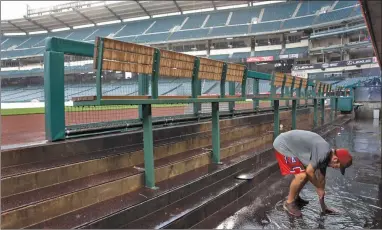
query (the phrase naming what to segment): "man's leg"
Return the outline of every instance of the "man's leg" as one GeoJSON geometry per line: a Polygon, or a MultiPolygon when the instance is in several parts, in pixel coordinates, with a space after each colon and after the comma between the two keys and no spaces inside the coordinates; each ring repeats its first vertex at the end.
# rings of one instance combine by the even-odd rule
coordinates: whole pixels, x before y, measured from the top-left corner
{"type": "Polygon", "coordinates": [[[287,203],[289,203],[289,204],[295,201],[296,197],[297,197],[304,186],[308,180],[305,172],[301,172],[303,173],[295,174],[295,178],[292,181],[290,185],[289,196],[288,194],[287,203]]]}

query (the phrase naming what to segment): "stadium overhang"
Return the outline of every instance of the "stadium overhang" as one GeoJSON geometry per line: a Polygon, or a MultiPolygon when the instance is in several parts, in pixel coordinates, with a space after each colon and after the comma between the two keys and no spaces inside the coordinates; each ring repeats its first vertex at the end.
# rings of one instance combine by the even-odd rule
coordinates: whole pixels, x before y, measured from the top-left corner
{"type": "Polygon", "coordinates": [[[67,27],[71,28],[91,24],[99,24],[119,20],[119,21],[148,16],[152,17],[156,15],[172,14],[177,13],[181,14],[188,11],[202,10],[204,9],[245,5],[251,5],[254,1],[186,1],[141,1],[135,0],[133,1],[79,1],[60,5],[44,9],[37,9],[22,18],[9,20],[2,20],[0,26],[2,34],[13,33],[30,33],[42,31],[50,31],[60,29],[67,27]]]}
{"type": "Polygon", "coordinates": [[[376,55],[380,68],[382,68],[382,23],[381,19],[382,15],[382,1],[374,0],[359,0],[360,4],[361,4],[362,8],[363,15],[373,44],[374,51],[376,55]]]}

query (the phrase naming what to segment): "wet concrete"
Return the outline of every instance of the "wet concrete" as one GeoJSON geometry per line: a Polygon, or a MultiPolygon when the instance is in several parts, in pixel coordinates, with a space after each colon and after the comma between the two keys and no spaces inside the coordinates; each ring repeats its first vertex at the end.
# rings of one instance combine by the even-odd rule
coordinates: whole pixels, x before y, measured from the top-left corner
{"type": "MultiPolygon", "coordinates": [[[[342,176],[338,170],[328,168],[326,183],[326,205],[340,212],[336,215],[321,215],[317,196],[314,188],[309,182],[301,192],[302,197],[311,202],[302,208],[303,218],[290,217],[282,208],[282,203],[287,195],[291,177],[282,177],[279,172],[274,173],[266,180],[247,194],[211,217],[208,223],[215,223],[214,228],[219,229],[243,229],[314,228],[352,229],[371,228],[382,228],[382,188],[381,165],[381,124],[377,121],[353,121],[343,127],[340,127],[326,138],[330,143],[338,147],[347,147],[353,154],[353,166],[346,171],[346,175],[342,176]]],[[[208,224],[193,227],[208,227],[208,224]]]]}

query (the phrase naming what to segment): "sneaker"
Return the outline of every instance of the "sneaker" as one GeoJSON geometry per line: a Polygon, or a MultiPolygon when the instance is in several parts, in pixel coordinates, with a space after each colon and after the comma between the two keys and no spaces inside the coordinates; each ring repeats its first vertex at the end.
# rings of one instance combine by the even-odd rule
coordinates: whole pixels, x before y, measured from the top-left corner
{"type": "Polygon", "coordinates": [[[289,214],[297,217],[301,217],[302,215],[302,214],[299,208],[296,204],[296,201],[295,201],[291,203],[287,203],[287,201],[285,201],[283,205],[283,207],[289,214]]]}
{"type": "Polygon", "coordinates": [[[309,204],[309,201],[303,199],[299,196],[298,195],[295,201],[297,204],[303,206],[309,204]]]}

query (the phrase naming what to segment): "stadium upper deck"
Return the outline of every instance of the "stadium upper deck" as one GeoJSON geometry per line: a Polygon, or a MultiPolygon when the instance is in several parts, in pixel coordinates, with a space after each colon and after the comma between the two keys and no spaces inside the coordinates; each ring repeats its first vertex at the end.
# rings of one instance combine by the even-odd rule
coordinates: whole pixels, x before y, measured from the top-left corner
{"type": "Polygon", "coordinates": [[[150,18],[137,21],[112,24],[41,34],[17,36],[2,36],[1,41],[1,59],[12,59],[22,57],[42,55],[46,37],[53,36],[89,42],[93,42],[96,36],[107,36],[124,41],[149,44],[172,43],[180,41],[209,39],[247,36],[277,33],[323,26],[345,21],[350,21],[357,18],[362,18],[360,7],[357,1],[352,1],[293,1],[254,6],[246,1],[203,1],[199,1],[147,2],[126,2],[81,9],[35,17],[26,17],[16,20],[1,22],[2,33],[17,32],[31,32],[44,29],[51,30],[65,26],[70,27],[82,24],[94,24],[118,18],[120,20],[146,15],[181,12],[204,8],[216,8],[228,5],[249,4],[247,7],[177,15],[171,16],[150,18]],[[105,10],[113,16],[106,16],[105,10]]]}

